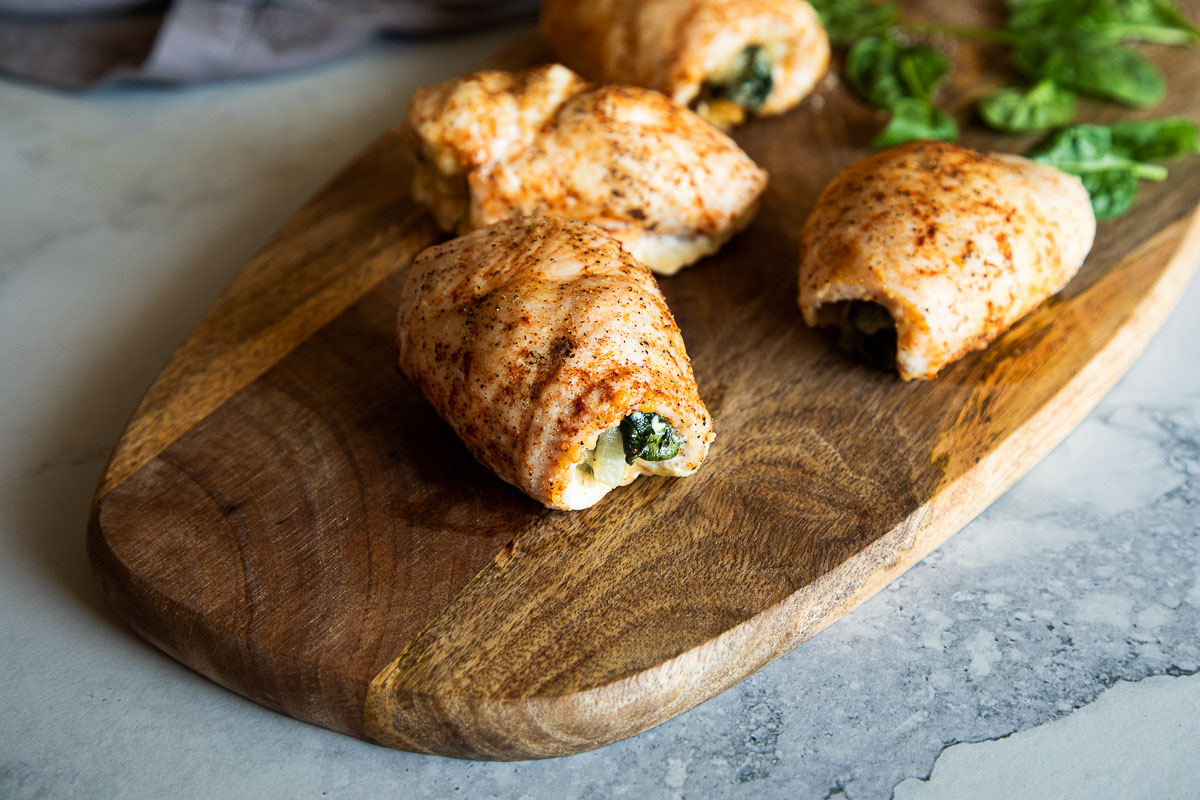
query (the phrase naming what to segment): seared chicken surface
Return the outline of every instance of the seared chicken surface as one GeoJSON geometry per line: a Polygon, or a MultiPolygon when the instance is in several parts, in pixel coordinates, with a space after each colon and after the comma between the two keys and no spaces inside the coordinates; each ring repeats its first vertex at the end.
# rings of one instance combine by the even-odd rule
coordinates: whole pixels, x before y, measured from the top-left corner
{"type": "Polygon", "coordinates": [[[731,139],[693,113],[657,93],[634,87],[587,84],[565,67],[552,65],[517,73],[486,71],[417,92],[410,103],[409,118],[421,156],[413,189],[416,200],[430,207],[443,230],[464,233],[512,216],[553,214],[590,221],[616,237],[636,258],[658,273],[669,274],[711,253],[750,222],[768,177],[731,139]]]}
{"type": "Polygon", "coordinates": [[[1091,248],[1097,226],[1088,195],[1079,179],[1046,165],[1011,155],[984,155],[944,142],[924,141],[901,145],[863,159],[838,175],[822,193],[802,232],[799,303],[808,325],[837,325],[843,329],[843,344],[871,360],[893,361],[902,379],[933,378],[947,364],[974,350],[981,349],[1048,297],[1060,291],[1077,272],[1091,248]]]}
{"type": "Polygon", "coordinates": [[[589,507],[614,488],[645,474],[684,476],[697,470],[713,439],[711,418],[700,398],[682,336],[651,273],[628,254],[617,241],[592,224],[556,217],[512,218],[420,253],[407,279],[399,309],[397,335],[400,368],[456,432],[478,460],[502,478],[549,507],[568,510],[589,507]]]}
{"type": "Polygon", "coordinates": [[[827,69],[830,53],[828,38],[812,5],[800,0],[542,0],[541,28],[558,58],[588,78],[605,82],[628,83],[655,89],[692,108],[724,128],[743,122],[747,113],[778,114],[794,106],[811,91],[827,69]]]}

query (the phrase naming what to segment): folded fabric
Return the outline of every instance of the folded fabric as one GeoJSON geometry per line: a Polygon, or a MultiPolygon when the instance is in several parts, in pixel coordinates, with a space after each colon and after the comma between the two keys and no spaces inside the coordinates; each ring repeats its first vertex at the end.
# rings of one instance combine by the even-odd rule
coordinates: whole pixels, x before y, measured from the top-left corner
{"type": "Polygon", "coordinates": [[[532,15],[538,0],[178,0],[149,3],[137,0],[0,0],[0,72],[72,90],[123,80],[176,83],[254,75],[305,66],[343,54],[382,32],[413,34],[456,31],[532,15]]]}

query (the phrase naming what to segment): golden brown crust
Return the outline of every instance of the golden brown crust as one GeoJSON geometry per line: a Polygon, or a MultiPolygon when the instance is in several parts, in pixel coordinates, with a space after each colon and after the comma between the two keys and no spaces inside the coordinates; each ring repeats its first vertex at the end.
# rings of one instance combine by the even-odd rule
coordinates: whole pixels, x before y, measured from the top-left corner
{"type": "Polygon", "coordinates": [[[1047,166],[1015,156],[985,155],[944,142],[922,141],[902,145],[865,158],[839,174],[822,193],[802,232],[799,304],[809,325],[826,323],[820,311],[823,305],[853,300],[875,301],[888,309],[897,325],[898,341],[897,366],[902,379],[933,378],[942,367],[973,350],[983,348],[1042,301],[1062,289],[1083,263],[1092,244],[1096,224],[1088,196],[1079,179],[1047,166]]]}
{"type": "Polygon", "coordinates": [[[464,175],[474,170],[499,161],[528,147],[565,101],[589,85],[586,81],[565,68],[550,65],[519,72],[486,70],[430,87],[419,88],[410,100],[408,118],[423,157],[445,176],[464,175]]]}
{"type": "Polygon", "coordinates": [[[410,106],[410,120],[426,164],[413,188],[418,200],[432,207],[443,229],[466,232],[515,215],[556,214],[591,221],[611,233],[650,268],[667,274],[710,253],[750,221],[767,177],[729,138],[695,114],[656,93],[636,87],[586,84],[564,67],[554,65],[514,74],[485,72],[416,92],[410,106]],[[456,190],[454,181],[465,181],[465,187],[456,190]],[[469,195],[465,213],[460,204],[469,195]]]}
{"type": "Polygon", "coordinates": [[[700,398],[682,337],[652,275],[598,227],[577,221],[549,217],[511,219],[424,251],[415,262],[406,283],[398,316],[399,365],[479,460],[502,478],[553,509],[581,507],[577,496],[569,493],[579,465],[599,434],[636,410],[653,411],[670,421],[686,441],[678,457],[629,472],[628,481],[641,472],[682,475],[694,472],[707,453],[712,421],[700,398]]]}
{"type": "Polygon", "coordinates": [[[542,3],[541,28],[558,58],[592,80],[640,85],[660,91],[686,106],[697,97],[706,78],[718,72],[747,46],[781,43],[782,57],[774,70],[773,90],[758,113],[777,114],[795,105],[812,90],[827,69],[830,52],[828,38],[812,6],[800,0],[546,0],[542,3]]]}

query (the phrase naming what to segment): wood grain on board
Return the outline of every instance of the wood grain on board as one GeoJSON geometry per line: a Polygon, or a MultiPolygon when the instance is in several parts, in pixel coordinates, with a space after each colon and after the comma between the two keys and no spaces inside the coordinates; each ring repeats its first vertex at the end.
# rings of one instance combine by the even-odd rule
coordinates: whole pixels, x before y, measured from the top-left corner
{"type": "MultiPolygon", "coordinates": [[[[412,156],[400,127],[384,136],[282,229],[204,317],[147,394],[114,451],[94,502],[87,547],[104,593],[127,623],[160,649],[235,692],[293,717],[394,747],[455,756],[504,759],[555,756],[590,749],[655,725],[727,688],[836,619],[956,532],[1059,442],[1125,371],[1171,309],[1200,258],[1200,158],[1174,164],[1168,182],[1145,186],[1132,214],[1102,226],[1093,253],[1075,281],[986,350],[948,367],[936,381],[911,384],[852,362],[802,323],[795,301],[798,238],[806,213],[832,175],[864,154],[884,118],[834,83],[783,118],[753,122],[736,135],[772,179],[755,224],[715,257],[660,283],[681,328],[718,435],[704,468],[688,479],[643,478],[583,512],[549,512],[481,467],[394,367],[393,331],[398,292],[411,257],[436,234],[406,196],[412,156]]],[[[956,82],[942,97],[965,123],[980,89],[1009,79],[995,50],[944,43],[956,63],[956,82]]],[[[1167,70],[1172,91],[1153,115],[1200,116],[1200,57],[1160,47],[1152,53],[1167,70]]],[[[963,143],[983,149],[1023,151],[1030,140],[996,135],[967,123],[963,143]]],[[[535,63],[546,56],[532,35],[504,57],[505,66],[535,63]]],[[[1088,120],[1129,115],[1113,107],[1084,104],[1088,120]]],[[[968,8],[954,22],[979,22],[968,8]]]]}

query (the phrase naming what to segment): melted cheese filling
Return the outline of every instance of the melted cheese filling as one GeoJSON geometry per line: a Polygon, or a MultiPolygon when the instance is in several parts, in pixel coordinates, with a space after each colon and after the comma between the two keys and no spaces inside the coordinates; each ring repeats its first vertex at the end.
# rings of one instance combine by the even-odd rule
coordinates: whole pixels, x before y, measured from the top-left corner
{"type": "Polygon", "coordinates": [[[596,446],[586,452],[582,461],[571,470],[571,478],[562,495],[562,500],[569,510],[577,510],[589,507],[618,486],[628,485],[640,475],[678,476],[687,474],[684,447],[680,447],[680,453],[673,458],[661,461],[648,461],[638,458],[632,465],[625,462],[624,452],[618,428],[614,426],[598,435],[596,446]],[[617,452],[613,451],[614,442],[617,452]],[[598,465],[597,459],[603,460],[598,465]]]}
{"type": "Polygon", "coordinates": [[[624,246],[637,259],[658,275],[673,275],[682,268],[706,256],[716,252],[729,236],[718,238],[702,235],[684,236],[641,232],[641,235],[623,241],[624,246]]]}

